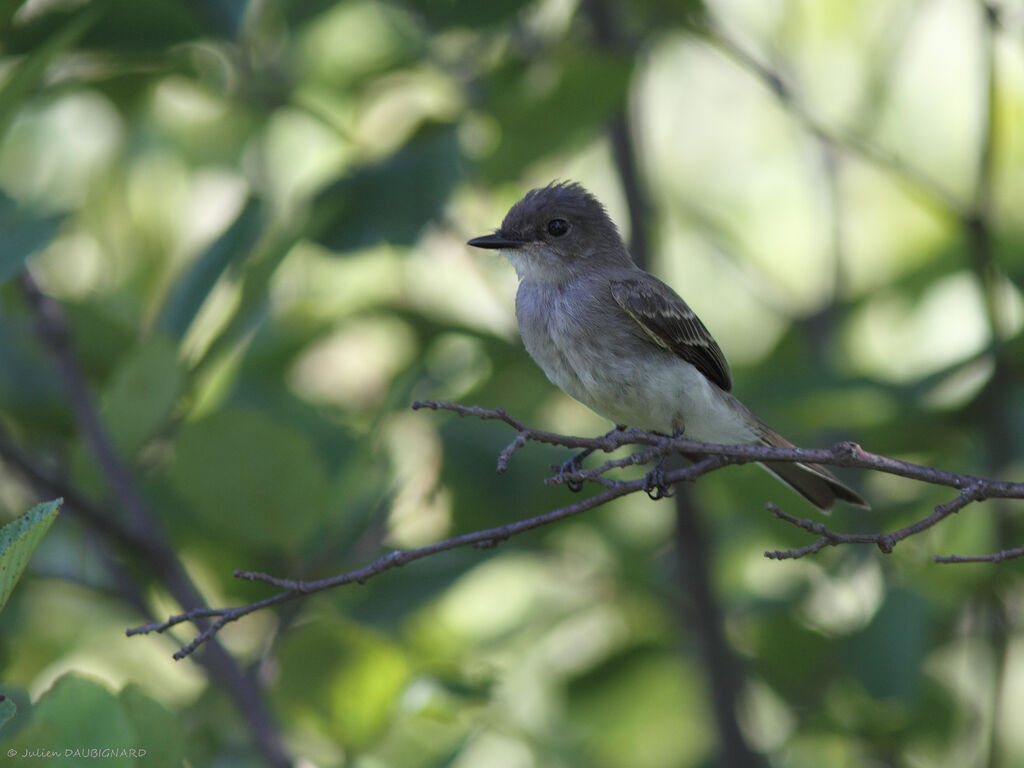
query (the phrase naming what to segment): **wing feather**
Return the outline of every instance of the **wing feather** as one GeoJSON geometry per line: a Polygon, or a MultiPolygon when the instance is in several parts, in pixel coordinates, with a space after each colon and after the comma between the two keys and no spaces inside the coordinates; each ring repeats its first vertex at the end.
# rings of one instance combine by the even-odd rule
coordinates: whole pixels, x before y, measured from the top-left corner
{"type": "Polygon", "coordinates": [[[732,380],[727,361],[718,345],[698,317],[672,289],[652,276],[646,275],[644,280],[631,278],[613,282],[610,287],[613,298],[636,323],[649,340],[695,366],[699,371],[725,391],[731,390],[732,380]]]}

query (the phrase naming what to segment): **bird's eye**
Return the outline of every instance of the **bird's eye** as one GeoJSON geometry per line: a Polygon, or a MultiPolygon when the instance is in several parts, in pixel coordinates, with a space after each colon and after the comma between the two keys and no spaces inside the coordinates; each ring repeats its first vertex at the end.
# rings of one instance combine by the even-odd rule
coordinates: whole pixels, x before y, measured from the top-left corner
{"type": "Polygon", "coordinates": [[[548,222],[547,227],[547,232],[554,237],[560,237],[566,235],[570,228],[569,224],[565,219],[557,218],[548,222]]]}

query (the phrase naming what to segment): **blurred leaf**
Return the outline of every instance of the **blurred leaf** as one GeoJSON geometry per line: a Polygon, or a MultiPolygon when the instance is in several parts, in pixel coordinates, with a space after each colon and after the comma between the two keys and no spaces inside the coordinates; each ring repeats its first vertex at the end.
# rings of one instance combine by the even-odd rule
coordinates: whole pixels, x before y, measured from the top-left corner
{"type": "Polygon", "coordinates": [[[157,336],[145,340],[121,360],[102,398],[102,409],[106,425],[123,456],[129,458],[138,450],[170,414],[184,383],[184,377],[176,345],[164,336],[157,336]]]}
{"type": "MultiPolygon", "coordinates": [[[[39,85],[53,60],[62,52],[75,45],[102,14],[97,5],[91,4],[75,11],[65,23],[60,23],[34,45],[24,49],[26,55],[19,61],[0,87],[0,137],[4,136],[15,116],[39,85]]],[[[10,39],[5,39],[5,52],[9,54],[18,52],[16,44],[12,45],[10,39]]]]}
{"type": "Polygon", "coordinates": [[[111,53],[135,53],[157,51],[211,34],[211,30],[203,24],[197,14],[187,9],[186,4],[173,0],[147,0],[143,4],[133,0],[93,0],[86,5],[69,9],[64,4],[55,4],[54,8],[31,15],[27,22],[13,25],[7,31],[4,41],[6,50],[12,53],[27,53],[53,43],[61,30],[81,27],[74,39],[81,35],[81,47],[102,49],[111,53]]]}
{"type": "Polygon", "coordinates": [[[5,605],[28,562],[52,524],[63,502],[58,499],[53,501],[41,503],[24,515],[0,528],[0,610],[5,605]]]}
{"type": "MultiPolygon", "coordinates": [[[[184,743],[180,723],[173,713],[162,704],[142,691],[138,686],[133,684],[122,689],[118,695],[119,702],[135,734],[134,744],[145,749],[149,760],[172,766],[182,765],[184,743]]],[[[146,760],[139,760],[140,764],[147,764],[146,760]]]]}
{"type": "Polygon", "coordinates": [[[242,275],[242,296],[231,319],[194,366],[196,370],[204,368],[224,354],[232,350],[240,341],[254,330],[265,317],[269,300],[269,284],[275,272],[297,241],[291,232],[281,232],[267,239],[246,262],[242,275]]]}
{"type": "MultiPolygon", "coordinates": [[[[321,87],[334,92],[345,92],[368,84],[375,79],[404,67],[414,68],[420,64],[428,42],[421,27],[392,3],[369,0],[356,0],[348,3],[336,3],[303,33],[304,41],[300,49],[306,52],[297,71],[309,82],[315,82],[321,87]],[[338,38],[350,41],[349,46],[336,46],[338,38]]],[[[309,3],[293,4],[304,9],[309,3]]]]}
{"type": "Polygon", "coordinates": [[[195,260],[173,287],[165,301],[156,326],[180,341],[185,334],[216,282],[231,264],[248,256],[254,247],[264,225],[266,212],[261,203],[255,198],[250,198],[233,223],[206,251],[195,260]]]}
{"type": "Polygon", "coordinates": [[[569,685],[570,717],[589,745],[594,766],[645,768],[670,768],[681,765],[695,765],[710,751],[712,743],[707,710],[701,701],[696,671],[687,667],[675,654],[635,648],[632,652],[619,655],[569,685]],[[621,705],[626,701],[631,702],[627,709],[621,705]]]}
{"type": "Polygon", "coordinates": [[[19,7],[23,5],[23,0],[0,0],[0,37],[4,34],[10,25],[13,18],[19,7]]]}
{"type": "Polygon", "coordinates": [[[147,0],[143,4],[132,0],[103,0],[101,4],[105,12],[102,23],[91,29],[82,42],[83,46],[112,50],[135,51],[162,50],[174,45],[207,36],[212,32],[195,11],[188,10],[185,3],[175,0],[147,0]]]}
{"type": "Polygon", "coordinates": [[[14,701],[6,696],[0,695],[0,730],[2,730],[3,726],[17,713],[17,708],[14,701]]]}
{"type": "Polygon", "coordinates": [[[335,251],[352,250],[385,242],[398,245],[413,245],[424,227],[440,215],[458,177],[458,143],[454,125],[431,124],[421,128],[407,144],[394,154],[379,163],[363,167],[340,179],[318,194],[313,204],[311,235],[316,241],[335,251]]]}
{"type": "Polygon", "coordinates": [[[755,658],[757,671],[773,689],[779,692],[790,705],[808,708],[820,706],[820,698],[824,694],[819,681],[828,678],[834,666],[833,641],[797,622],[791,611],[762,616],[755,626],[757,637],[755,658]]]}
{"type": "Polygon", "coordinates": [[[895,589],[890,592],[868,627],[846,639],[845,648],[853,670],[869,694],[876,698],[890,698],[902,700],[909,709],[920,693],[922,673],[921,660],[926,654],[930,636],[930,612],[928,603],[920,594],[903,589],[895,589]]]}
{"type": "Polygon", "coordinates": [[[232,38],[237,37],[252,3],[248,0],[187,0],[187,4],[192,6],[196,11],[207,19],[208,25],[225,37],[232,38]]]}
{"type": "Polygon", "coordinates": [[[633,64],[629,59],[608,54],[574,50],[565,54],[558,61],[546,61],[543,65],[530,62],[517,62],[498,69],[488,79],[486,108],[499,123],[500,140],[492,153],[481,160],[481,169],[491,180],[500,181],[519,177],[530,164],[542,157],[596,135],[604,128],[604,121],[624,104],[633,64]],[[539,76],[535,70],[541,66],[552,69],[539,76]]]}
{"type": "Polygon", "coordinates": [[[450,27],[479,27],[494,26],[510,20],[523,8],[528,4],[527,0],[494,0],[490,2],[479,2],[475,0],[409,0],[405,4],[413,11],[421,15],[431,27],[439,29],[450,27]]]}
{"type": "Polygon", "coordinates": [[[410,674],[408,663],[400,649],[385,636],[358,625],[333,619],[318,618],[293,632],[281,646],[279,658],[282,673],[278,688],[289,716],[312,719],[323,733],[348,749],[363,750],[383,736],[410,674]]]}
{"type": "Polygon", "coordinates": [[[281,9],[290,25],[299,26],[320,15],[329,9],[337,7],[337,0],[305,0],[299,3],[285,1],[280,3],[281,9]]]}
{"type": "Polygon", "coordinates": [[[265,548],[298,547],[328,507],[330,486],[319,458],[307,437],[255,411],[236,410],[219,412],[183,427],[178,438],[171,479],[192,508],[193,516],[203,528],[237,545],[265,548]]]}
{"type": "Polygon", "coordinates": [[[50,755],[33,760],[33,764],[54,768],[72,768],[94,762],[115,762],[119,765],[135,766],[160,765],[181,765],[182,743],[171,714],[161,705],[131,685],[117,697],[100,683],[79,675],[70,673],[61,676],[31,710],[31,720],[10,744],[13,751],[40,750],[50,755]],[[136,750],[139,754],[131,755],[128,750],[136,750]]]}
{"type": "Polygon", "coordinates": [[[31,255],[46,246],[51,241],[64,216],[33,217],[19,208],[14,200],[0,192],[0,232],[4,233],[0,246],[0,283],[20,272],[26,259],[31,255]]]}
{"type": "Polygon", "coordinates": [[[90,747],[96,745],[125,745],[133,742],[130,726],[114,695],[104,686],[95,681],[79,675],[69,673],[62,676],[40,698],[33,708],[31,721],[14,742],[35,750],[44,745],[62,748],[53,750],[57,756],[42,761],[42,765],[57,767],[81,765],[73,759],[64,757],[63,747],[90,747]]]}

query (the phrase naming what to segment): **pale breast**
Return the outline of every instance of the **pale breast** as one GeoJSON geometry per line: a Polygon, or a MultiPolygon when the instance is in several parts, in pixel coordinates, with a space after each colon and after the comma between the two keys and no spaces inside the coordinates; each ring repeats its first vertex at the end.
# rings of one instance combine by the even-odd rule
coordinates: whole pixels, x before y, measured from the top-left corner
{"type": "Polygon", "coordinates": [[[727,443],[745,442],[751,438],[751,429],[734,411],[734,399],[711,383],[693,365],[647,341],[609,295],[606,303],[585,288],[559,287],[526,282],[520,284],[516,304],[518,326],[526,349],[550,380],[563,391],[614,423],[669,433],[681,428],[693,439],[727,443]]]}

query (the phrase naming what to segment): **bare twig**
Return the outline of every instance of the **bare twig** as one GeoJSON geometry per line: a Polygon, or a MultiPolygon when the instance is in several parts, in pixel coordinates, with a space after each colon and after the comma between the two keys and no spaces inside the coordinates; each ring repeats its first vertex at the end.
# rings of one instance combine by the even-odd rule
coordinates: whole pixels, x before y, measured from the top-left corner
{"type": "Polygon", "coordinates": [[[1002,550],[998,552],[984,555],[973,555],[967,556],[954,554],[947,556],[933,556],[934,562],[946,564],[979,562],[996,563],[1018,558],[1024,555],[1024,547],[1002,550]]]}
{"type": "Polygon", "coordinates": [[[773,503],[765,505],[776,517],[821,537],[816,542],[801,549],[765,552],[765,556],[771,559],[795,559],[818,551],[828,545],[847,544],[875,544],[883,554],[890,554],[897,543],[913,535],[921,533],[947,517],[959,511],[971,502],[985,500],[986,491],[982,482],[966,488],[952,501],[937,506],[929,516],[905,527],[889,533],[857,534],[846,534],[833,531],[821,523],[804,519],[798,519],[786,513],[773,503]]]}
{"type": "MultiPolygon", "coordinates": [[[[818,450],[742,445],[716,445],[635,430],[615,430],[599,438],[574,437],[530,428],[501,409],[489,409],[441,401],[414,402],[413,409],[447,410],[459,415],[504,422],[518,431],[515,440],[501,452],[507,458],[498,471],[503,471],[511,454],[527,441],[610,452],[629,444],[645,446],[636,455],[648,460],[672,454],[704,456],[692,465],[663,473],[666,485],[691,481],[728,465],[764,461],[798,462],[868,469],[958,489],[958,495],[919,521],[890,533],[840,533],[814,521],[797,519],[771,504],[769,508],[777,517],[820,537],[812,544],[797,550],[765,552],[770,559],[791,559],[818,552],[827,545],[871,543],[888,555],[899,541],[922,532],[971,503],[990,498],[1024,498],[1024,483],[991,480],[915,464],[867,452],[854,443],[839,443],[831,449],[818,450]]],[[[514,536],[581,514],[625,495],[648,489],[648,479],[610,480],[603,475],[610,470],[638,462],[627,459],[613,459],[596,468],[565,473],[564,478],[595,482],[603,487],[601,493],[535,517],[442,540],[420,548],[393,551],[356,570],[319,580],[305,581],[282,578],[259,572],[235,571],[235,578],[266,583],[283,591],[255,603],[227,608],[196,608],[163,621],[128,629],[128,636],[165,631],[184,622],[194,622],[201,632],[174,655],[177,660],[188,656],[228,624],[254,612],[310,594],[353,583],[364,584],[376,575],[449,550],[466,547],[490,548],[514,536]]],[[[1008,553],[989,556],[993,561],[1010,558],[1008,553]]]]}
{"type": "MultiPolygon", "coordinates": [[[[757,445],[725,445],[699,442],[680,437],[671,437],[634,429],[614,431],[597,438],[568,436],[527,427],[501,409],[490,409],[440,401],[420,401],[413,404],[413,409],[449,410],[461,416],[472,416],[487,420],[498,419],[514,427],[525,440],[578,449],[591,449],[608,453],[627,445],[648,446],[650,460],[668,455],[714,455],[727,458],[732,465],[768,461],[796,462],[871,470],[962,490],[978,485],[984,492],[984,498],[1024,498],[1024,483],[993,480],[967,474],[938,469],[868,452],[854,442],[841,442],[828,449],[783,448],[757,445]]],[[[595,475],[623,465],[622,460],[612,460],[594,469],[564,474],[564,479],[592,480],[595,475]]]]}
{"type": "MultiPolygon", "coordinates": [[[[419,548],[394,551],[359,569],[317,581],[301,581],[279,578],[261,572],[234,571],[235,578],[266,583],[286,591],[248,605],[222,609],[201,608],[170,617],[167,621],[145,625],[127,630],[128,635],[162,632],[183,622],[214,618],[218,619],[174,655],[177,660],[186,657],[226,625],[258,610],[302,596],[353,583],[364,584],[373,577],[411,562],[448,550],[465,547],[490,548],[516,535],[580,514],[622,496],[645,489],[645,480],[641,478],[630,482],[619,482],[597,495],[535,517],[450,538],[419,548]]],[[[665,473],[666,482],[673,483],[691,480],[729,462],[723,457],[710,457],[691,466],[665,473]]]]}

